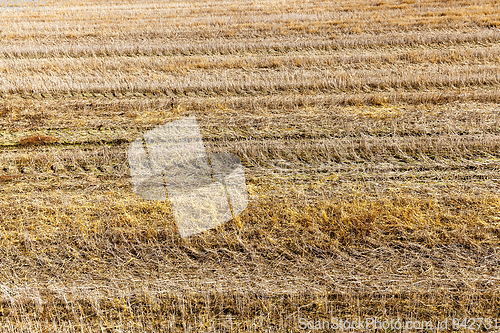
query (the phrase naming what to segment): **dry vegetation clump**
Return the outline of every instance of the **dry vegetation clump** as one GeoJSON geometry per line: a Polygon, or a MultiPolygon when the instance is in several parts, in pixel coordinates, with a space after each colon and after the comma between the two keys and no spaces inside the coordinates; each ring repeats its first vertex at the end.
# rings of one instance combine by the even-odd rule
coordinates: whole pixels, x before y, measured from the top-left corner
{"type": "Polygon", "coordinates": [[[11,332],[298,332],[300,318],[319,320],[377,317],[381,319],[442,320],[453,318],[500,318],[500,202],[498,172],[500,165],[500,8],[495,0],[473,1],[408,0],[290,1],[263,0],[253,1],[56,1],[47,2],[47,12],[0,12],[0,331],[11,332]],[[179,235],[169,202],[143,201],[133,194],[126,153],[130,143],[154,127],[187,116],[196,116],[208,151],[237,153],[244,166],[250,205],[237,219],[210,231],[183,240],[179,235]]]}
{"type": "Polygon", "coordinates": [[[0,181],[4,181],[2,182],[13,180],[21,177],[21,175],[4,175],[0,176],[0,181]]]}
{"type": "Polygon", "coordinates": [[[24,138],[19,141],[20,145],[26,146],[31,145],[39,145],[48,143],[52,143],[57,141],[57,138],[56,138],[52,136],[47,136],[39,135],[37,136],[32,136],[24,138]]]}

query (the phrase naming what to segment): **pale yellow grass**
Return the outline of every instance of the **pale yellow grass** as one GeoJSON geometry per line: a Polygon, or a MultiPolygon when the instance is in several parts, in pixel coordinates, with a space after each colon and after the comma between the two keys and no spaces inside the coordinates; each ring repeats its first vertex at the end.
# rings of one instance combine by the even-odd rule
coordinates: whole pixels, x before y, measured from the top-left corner
{"type": "Polygon", "coordinates": [[[498,181],[500,137],[499,124],[500,9],[495,1],[342,1],[99,1],[47,1],[47,12],[0,12],[0,328],[6,332],[299,332],[299,319],[362,318],[438,320],[454,317],[500,318],[499,280],[500,186],[498,181]],[[133,194],[126,153],[130,143],[151,128],[187,116],[196,116],[208,151],[237,153],[244,165],[250,204],[240,217],[201,235],[181,240],[168,202],[143,201],[133,194]]]}

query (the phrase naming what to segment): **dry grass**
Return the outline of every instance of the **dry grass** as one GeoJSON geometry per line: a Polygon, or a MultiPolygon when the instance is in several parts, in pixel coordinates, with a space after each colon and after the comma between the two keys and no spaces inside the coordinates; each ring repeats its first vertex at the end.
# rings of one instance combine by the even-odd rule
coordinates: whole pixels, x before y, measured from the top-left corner
{"type": "Polygon", "coordinates": [[[56,138],[52,136],[47,136],[39,135],[37,136],[32,136],[24,138],[19,141],[20,145],[26,146],[31,145],[40,145],[48,143],[52,143],[57,141],[57,138],[56,138]]]}
{"type": "Polygon", "coordinates": [[[47,2],[47,12],[0,12],[0,326],[2,332],[299,332],[299,317],[314,320],[361,317],[400,318],[436,321],[454,317],[500,318],[499,275],[500,201],[498,175],[500,164],[500,9],[496,1],[364,1],[211,1],[53,1],[47,2]],[[143,201],[133,195],[126,154],[129,144],[150,128],[191,114],[197,117],[208,150],[236,153],[244,163],[250,204],[238,219],[200,235],[181,240],[168,202],[143,201]]]}

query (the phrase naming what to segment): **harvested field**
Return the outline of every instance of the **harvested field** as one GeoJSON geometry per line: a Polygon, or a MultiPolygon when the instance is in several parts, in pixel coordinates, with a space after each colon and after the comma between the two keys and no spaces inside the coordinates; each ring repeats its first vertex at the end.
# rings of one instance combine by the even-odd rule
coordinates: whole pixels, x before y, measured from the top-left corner
{"type": "Polygon", "coordinates": [[[434,323],[453,318],[488,318],[494,321],[490,329],[500,330],[500,9],[497,1],[394,0],[304,1],[123,0],[113,1],[47,0],[45,11],[0,11],[0,328],[4,332],[301,332],[301,319],[315,322],[337,318],[347,320],[370,318],[427,321],[434,323]],[[134,195],[127,157],[128,146],[151,128],[188,116],[196,116],[207,151],[235,153],[243,163],[250,204],[238,218],[202,234],[181,239],[169,201],[145,201],[134,195]]]}

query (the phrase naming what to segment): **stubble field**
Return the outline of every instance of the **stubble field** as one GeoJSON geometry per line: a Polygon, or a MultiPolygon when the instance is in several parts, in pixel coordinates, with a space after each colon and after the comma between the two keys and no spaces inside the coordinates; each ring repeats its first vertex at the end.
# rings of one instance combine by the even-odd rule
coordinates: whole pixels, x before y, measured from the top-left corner
{"type": "Polygon", "coordinates": [[[0,12],[0,329],[5,332],[300,332],[299,318],[311,321],[354,318],[405,319],[436,321],[451,318],[500,318],[500,8],[496,1],[320,1],[212,1],[174,1],[144,0],[130,1],[47,1],[46,11],[0,12]],[[151,128],[187,116],[196,116],[208,151],[238,154],[245,168],[249,205],[239,218],[205,233],[184,239],[179,236],[169,202],[143,201],[133,193],[127,158],[129,144],[151,128]]]}

